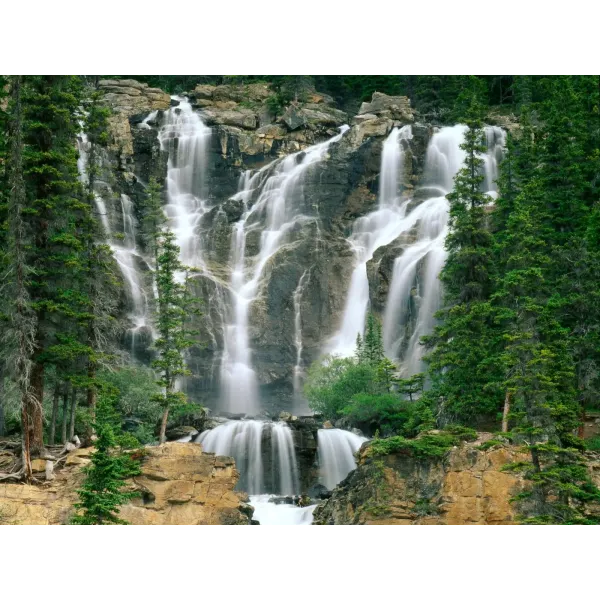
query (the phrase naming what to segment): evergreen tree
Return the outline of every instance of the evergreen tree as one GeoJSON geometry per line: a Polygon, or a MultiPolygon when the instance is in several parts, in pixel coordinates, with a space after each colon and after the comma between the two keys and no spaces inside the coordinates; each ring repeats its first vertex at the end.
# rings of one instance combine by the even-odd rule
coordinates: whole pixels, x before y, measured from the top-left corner
{"type": "Polygon", "coordinates": [[[12,96],[11,100],[8,139],[7,183],[5,244],[2,255],[2,286],[1,290],[3,322],[3,356],[8,372],[17,385],[21,407],[22,468],[21,473],[30,481],[32,477],[31,462],[31,417],[38,413],[34,405],[36,401],[31,388],[32,359],[34,350],[37,321],[35,312],[32,308],[30,293],[32,270],[27,256],[28,244],[25,213],[27,209],[26,192],[23,169],[23,156],[24,148],[23,139],[22,76],[13,76],[11,80],[12,96]]]}
{"type": "Polygon", "coordinates": [[[363,339],[358,333],[357,339],[356,352],[356,356],[359,363],[364,363],[376,367],[383,361],[384,357],[383,341],[380,321],[370,312],[368,313],[365,334],[363,339]]]}
{"type": "Polygon", "coordinates": [[[484,151],[482,124],[478,116],[479,107],[477,98],[473,98],[464,141],[461,147],[466,153],[465,164],[455,176],[454,189],[447,197],[450,204],[449,232],[445,242],[449,255],[440,277],[444,284],[444,308],[436,315],[440,321],[433,334],[424,338],[424,342],[431,350],[427,357],[429,375],[432,385],[428,395],[436,405],[440,424],[455,421],[468,423],[478,415],[495,412],[499,405],[498,392],[494,385],[496,367],[492,358],[497,339],[493,326],[493,313],[488,300],[492,289],[493,244],[485,207],[489,202],[489,197],[481,191],[483,180],[483,160],[481,156],[484,151]]]}
{"type": "Polygon", "coordinates": [[[170,409],[186,402],[186,395],[176,387],[180,377],[191,374],[185,364],[184,352],[195,343],[193,337],[197,332],[187,329],[187,323],[191,315],[198,314],[197,301],[188,294],[189,280],[187,270],[183,284],[177,281],[178,275],[185,269],[179,260],[180,249],[175,242],[174,234],[168,230],[163,230],[160,235],[157,252],[156,281],[158,296],[157,330],[159,337],[155,344],[159,356],[153,363],[153,367],[159,374],[158,383],[163,390],[154,398],[163,408],[159,439],[161,444],[166,440],[165,434],[170,409]]]}
{"type": "Polygon", "coordinates": [[[72,285],[82,247],[76,224],[82,207],[80,186],[77,171],[77,158],[74,141],[78,127],[78,111],[80,103],[81,80],[74,76],[34,76],[25,78],[23,90],[24,140],[23,166],[26,189],[26,209],[23,213],[27,242],[26,263],[31,273],[28,291],[31,297],[31,306],[36,315],[36,330],[29,384],[32,396],[29,418],[31,425],[31,449],[33,453],[43,453],[43,426],[44,375],[46,366],[69,352],[66,348],[72,344],[76,321],[73,314],[78,311],[78,296],[72,285]]]}
{"type": "Polygon", "coordinates": [[[137,494],[125,490],[124,478],[139,474],[139,465],[127,454],[122,453],[117,446],[119,438],[120,422],[119,416],[115,409],[115,396],[106,392],[99,400],[94,427],[97,437],[94,444],[95,450],[91,456],[91,464],[83,469],[86,476],[82,487],[77,491],[80,501],[74,505],[78,512],[72,519],[72,524],[89,525],[128,524],[118,516],[119,508],[137,494]]]}

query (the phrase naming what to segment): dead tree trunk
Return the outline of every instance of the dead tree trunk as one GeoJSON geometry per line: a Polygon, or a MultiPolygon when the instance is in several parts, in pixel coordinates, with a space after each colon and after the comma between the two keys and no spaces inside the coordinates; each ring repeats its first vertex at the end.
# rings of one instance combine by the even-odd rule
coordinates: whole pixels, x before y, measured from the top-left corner
{"type": "Polygon", "coordinates": [[[510,411],[511,401],[511,394],[507,391],[505,395],[505,399],[503,412],[502,423],[502,432],[508,432],[508,416],[510,411]]]}
{"type": "Polygon", "coordinates": [[[166,407],[162,417],[159,438],[159,443],[162,444],[166,441],[166,428],[168,420],[169,411],[169,407],[166,407]]]}
{"type": "Polygon", "coordinates": [[[69,410],[69,382],[64,382],[63,393],[62,418],[62,422],[61,443],[64,445],[67,441],[67,429],[69,410]]]}
{"type": "Polygon", "coordinates": [[[57,381],[55,385],[53,400],[52,414],[50,427],[49,440],[49,445],[54,445],[55,441],[56,425],[58,416],[60,396],[60,382],[57,381]]]}
{"type": "Polygon", "coordinates": [[[77,401],[77,388],[73,386],[72,388],[71,395],[70,419],[69,432],[69,440],[73,439],[75,432],[75,424],[77,401]]]}

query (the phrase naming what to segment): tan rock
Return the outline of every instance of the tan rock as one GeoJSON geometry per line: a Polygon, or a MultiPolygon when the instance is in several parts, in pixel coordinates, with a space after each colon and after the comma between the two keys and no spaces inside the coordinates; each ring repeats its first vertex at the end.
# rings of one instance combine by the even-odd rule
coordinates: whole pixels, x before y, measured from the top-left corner
{"type": "MultiPolygon", "coordinates": [[[[120,517],[132,524],[249,524],[245,503],[247,497],[234,491],[239,477],[232,458],[203,453],[199,444],[171,442],[160,446],[146,448],[146,455],[141,462],[141,474],[131,481],[131,487],[141,493],[129,503],[121,508],[120,517]]],[[[73,461],[62,469],[54,472],[56,479],[41,486],[34,486],[18,484],[0,484],[0,523],[31,524],[67,524],[73,515],[73,505],[78,499],[76,491],[82,482],[81,461],[89,462],[89,455],[93,448],[75,450],[70,457],[73,461]]]]}

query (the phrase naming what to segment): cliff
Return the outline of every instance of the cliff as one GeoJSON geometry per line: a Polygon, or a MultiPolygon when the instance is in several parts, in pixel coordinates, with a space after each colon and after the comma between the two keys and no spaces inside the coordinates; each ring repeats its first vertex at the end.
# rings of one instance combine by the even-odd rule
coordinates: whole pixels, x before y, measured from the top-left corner
{"type": "MultiPolygon", "coordinates": [[[[515,524],[515,508],[509,500],[527,485],[521,476],[502,471],[502,466],[524,458],[516,449],[509,446],[495,446],[488,448],[482,444],[490,438],[491,434],[480,434],[476,441],[463,443],[452,449],[442,458],[415,457],[409,450],[370,458],[367,443],[361,447],[358,466],[333,492],[331,497],[317,507],[314,512],[314,524],[323,525],[329,524],[342,525],[356,524],[379,525],[498,525],[515,524]]],[[[600,458],[589,453],[589,467],[596,484],[600,483],[600,458]]]]}
{"type": "MultiPolygon", "coordinates": [[[[203,452],[199,444],[167,443],[161,446],[147,448],[141,463],[141,474],[130,481],[131,487],[139,492],[139,496],[121,508],[121,518],[134,525],[209,525],[222,524],[249,525],[253,509],[245,503],[247,495],[233,491],[239,477],[233,459],[203,452]]],[[[73,513],[73,505],[78,499],[76,491],[82,480],[81,467],[89,462],[90,448],[76,450],[68,455],[64,468],[57,470],[55,479],[39,485],[0,484],[0,524],[56,525],[68,523],[73,513]]],[[[35,465],[39,470],[43,470],[43,465],[35,465]]]]}

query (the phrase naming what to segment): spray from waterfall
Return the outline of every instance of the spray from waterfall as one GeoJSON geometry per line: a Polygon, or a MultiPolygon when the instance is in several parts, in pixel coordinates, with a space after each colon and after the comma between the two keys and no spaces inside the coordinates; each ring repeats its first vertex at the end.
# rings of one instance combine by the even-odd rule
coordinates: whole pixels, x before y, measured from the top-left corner
{"type": "Polygon", "coordinates": [[[351,432],[339,429],[319,429],[318,434],[318,457],[321,483],[330,490],[342,481],[350,472],[356,468],[356,461],[354,455],[364,442],[368,441],[366,437],[359,436],[351,432]]]}
{"type": "Polygon", "coordinates": [[[367,272],[367,262],[371,260],[375,251],[379,248],[389,244],[410,227],[410,222],[405,219],[407,200],[402,194],[405,155],[408,141],[412,138],[412,127],[408,125],[400,129],[394,128],[383,144],[381,164],[379,198],[378,209],[356,220],[349,242],[356,255],[356,265],[352,274],[347,298],[340,329],[326,344],[325,352],[346,356],[352,356],[355,350],[357,335],[363,334],[369,302],[369,286],[367,272]]]}
{"type": "Polygon", "coordinates": [[[249,326],[249,314],[252,304],[260,296],[260,284],[266,265],[287,241],[290,233],[313,219],[304,215],[300,209],[304,206],[303,187],[304,176],[311,166],[326,158],[329,147],[341,139],[348,127],[344,126],[338,135],[325,142],[309,147],[305,151],[287,156],[264,167],[254,174],[247,172],[241,177],[240,190],[234,198],[243,201],[244,212],[241,218],[235,225],[232,237],[231,259],[232,269],[230,285],[231,293],[231,315],[224,332],[224,350],[221,368],[222,406],[226,411],[257,415],[259,411],[257,376],[252,366],[249,326]],[[254,231],[260,231],[259,253],[250,260],[246,257],[247,236],[254,231]]]}
{"type": "MultiPolygon", "coordinates": [[[[145,259],[137,252],[135,236],[136,223],[133,211],[133,204],[127,195],[122,194],[120,198],[122,223],[122,231],[119,232],[122,239],[115,238],[111,225],[106,204],[102,196],[94,189],[93,194],[97,212],[103,227],[104,233],[107,239],[126,286],[129,309],[128,316],[133,325],[126,334],[130,341],[130,353],[135,357],[139,336],[146,332],[154,335],[149,319],[149,307],[147,294],[144,288],[139,265],[145,259]]],[[[87,134],[81,131],[77,138],[77,145],[79,153],[78,163],[78,170],[82,184],[87,184],[89,180],[87,171],[88,167],[90,145],[87,134]]],[[[107,191],[113,194],[109,186],[106,186],[107,191]]]]}
{"type": "Polygon", "coordinates": [[[302,359],[303,343],[302,333],[301,302],[303,293],[310,280],[310,270],[306,269],[303,273],[293,294],[294,318],[294,342],[296,350],[296,363],[294,367],[293,379],[294,401],[294,412],[296,415],[307,414],[311,414],[307,401],[302,392],[302,384],[304,376],[304,368],[302,359]]]}
{"type": "MultiPolygon", "coordinates": [[[[449,206],[446,195],[452,191],[456,174],[464,163],[465,155],[460,146],[464,139],[466,125],[457,125],[443,128],[434,134],[428,146],[422,182],[415,194],[421,203],[408,213],[407,218],[416,228],[394,263],[392,279],[387,298],[383,324],[384,346],[387,355],[400,363],[400,373],[409,376],[422,370],[423,347],[420,343],[421,338],[431,332],[435,324],[434,314],[440,309],[442,292],[439,276],[446,259],[445,239],[448,232],[448,214],[449,206]]],[[[498,172],[498,162],[501,158],[504,136],[499,128],[486,127],[485,131],[488,150],[484,157],[484,190],[493,198],[497,190],[494,182],[498,172]]]]}

